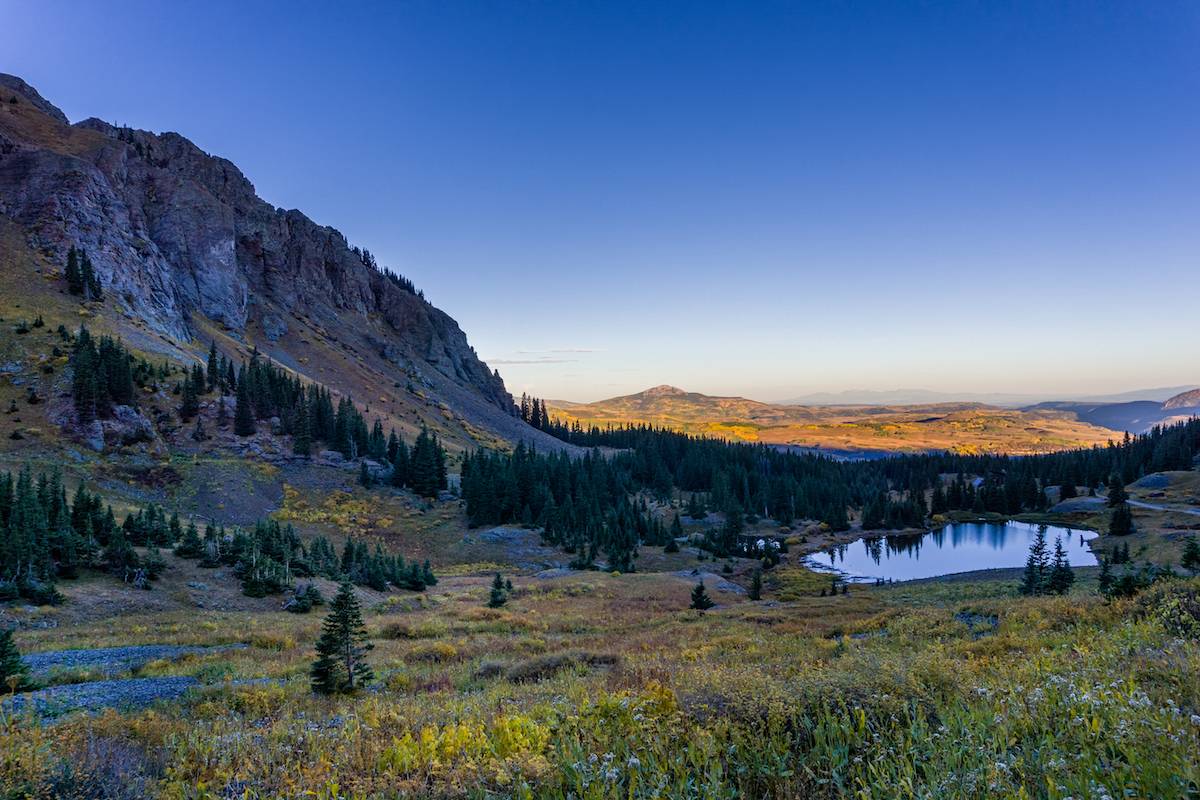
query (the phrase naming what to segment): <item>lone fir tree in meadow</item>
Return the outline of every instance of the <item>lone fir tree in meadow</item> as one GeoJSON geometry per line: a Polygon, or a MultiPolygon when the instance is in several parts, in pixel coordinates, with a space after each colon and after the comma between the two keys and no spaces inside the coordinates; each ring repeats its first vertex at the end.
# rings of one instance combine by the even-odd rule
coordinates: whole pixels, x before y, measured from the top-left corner
{"type": "Polygon", "coordinates": [[[702,611],[712,608],[715,604],[707,594],[703,581],[699,581],[692,591],[690,608],[702,611]]]}
{"type": "Polygon", "coordinates": [[[490,589],[489,598],[487,606],[491,608],[498,608],[506,604],[511,590],[511,582],[506,584],[500,573],[496,573],[490,589]]]}
{"type": "Polygon", "coordinates": [[[331,605],[330,611],[324,622],[321,636],[316,647],[318,658],[314,661],[310,673],[312,690],[321,694],[341,694],[354,692],[364,683],[373,679],[373,672],[366,660],[366,653],[372,649],[362,618],[360,606],[351,583],[343,582],[331,605]]]}

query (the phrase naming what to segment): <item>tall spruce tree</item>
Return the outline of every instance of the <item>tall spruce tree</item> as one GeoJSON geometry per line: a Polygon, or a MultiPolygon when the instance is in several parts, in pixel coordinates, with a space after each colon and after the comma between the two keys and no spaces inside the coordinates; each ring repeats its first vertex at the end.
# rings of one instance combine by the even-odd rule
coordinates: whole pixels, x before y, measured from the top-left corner
{"type": "Polygon", "coordinates": [[[210,344],[210,349],[207,364],[207,389],[211,392],[218,388],[221,383],[223,376],[214,339],[210,344]]]}
{"type": "Polygon", "coordinates": [[[199,402],[195,391],[193,382],[190,380],[184,380],[181,389],[181,404],[179,410],[180,419],[185,422],[189,421],[199,412],[199,402]]]}
{"type": "Polygon", "coordinates": [[[707,594],[703,581],[699,581],[692,591],[690,608],[702,611],[712,608],[715,604],[707,594]]]}
{"type": "Polygon", "coordinates": [[[311,426],[307,403],[302,396],[296,407],[296,416],[294,421],[293,444],[293,454],[308,458],[311,454],[312,440],[311,426]]]}
{"type": "Polygon", "coordinates": [[[1019,588],[1021,594],[1032,596],[1041,594],[1045,592],[1049,575],[1050,564],[1046,536],[1046,526],[1039,526],[1033,542],[1030,547],[1025,568],[1019,588]]]}
{"type": "Polygon", "coordinates": [[[360,606],[351,583],[344,580],[330,606],[316,649],[318,655],[310,671],[312,691],[325,695],[351,693],[373,678],[373,672],[366,659],[367,652],[372,649],[362,618],[360,606]]]}
{"type": "Polygon", "coordinates": [[[1111,509],[1119,506],[1127,501],[1128,495],[1120,475],[1115,472],[1110,475],[1108,482],[1108,491],[1107,504],[1111,509]]]}
{"type": "Polygon", "coordinates": [[[81,251],[81,274],[84,291],[83,292],[84,299],[99,301],[103,299],[103,294],[100,280],[89,257],[85,251],[81,251]]]}
{"type": "Polygon", "coordinates": [[[1052,564],[1046,582],[1047,590],[1052,593],[1061,595],[1066,593],[1074,583],[1075,576],[1067,558],[1062,542],[1061,537],[1056,537],[1052,564]]]}
{"type": "Polygon", "coordinates": [[[1123,536],[1132,533],[1134,529],[1134,525],[1132,517],[1132,513],[1128,502],[1124,502],[1114,508],[1110,522],[1110,535],[1123,536]]]}
{"type": "Polygon", "coordinates": [[[243,369],[243,376],[237,383],[236,406],[234,420],[234,433],[238,436],[245,437],[254,435],[256,431],[255,419],[249,385],[243,369]]]}
{"type": "Polygon", "coordinates": [[[65,270],[65,277],[69,293],[78,296],[82,296],[85,290],[85,286],[78,251],[75,246],[71,246],[68,252],[67,262],[65,270]]]}

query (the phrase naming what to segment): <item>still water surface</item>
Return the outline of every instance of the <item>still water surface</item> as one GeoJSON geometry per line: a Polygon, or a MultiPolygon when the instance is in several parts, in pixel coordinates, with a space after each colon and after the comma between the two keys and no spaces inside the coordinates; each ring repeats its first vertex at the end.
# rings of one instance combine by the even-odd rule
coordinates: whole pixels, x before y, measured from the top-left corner
{"type": "MultiPolygon", "coordinates": [[[[815,568],[842,572],[852,579],[869,580],[880,578],[898,581],[933,577],[966,571],[1023,566],[1039,525],[1011,521],[1004,523],[955,523],[933,532],[907,535],[892,535],[871,539],[864,539],[810,556],[810,562],[815,568]]],[[[1040,526],[1046,529],[1048,549],[1052,555],[1056,537],[1061,539],[1071,566],[1090,566],[1099,563],[1085,542],[1098,535],[1090,531],[1080,531],[1052,526],[1040,526]]]]}

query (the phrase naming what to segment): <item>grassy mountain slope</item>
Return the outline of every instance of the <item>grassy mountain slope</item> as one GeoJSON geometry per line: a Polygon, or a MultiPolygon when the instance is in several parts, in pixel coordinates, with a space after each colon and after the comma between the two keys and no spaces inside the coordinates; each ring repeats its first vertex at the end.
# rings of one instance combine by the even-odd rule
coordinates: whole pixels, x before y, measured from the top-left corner
{"type": "Polygon", "coordinates": [[[1073,419],[1071,415],[1054,410],[1019,411],[968,403],[944,403],[910,406],[800,406],[768,404],[739,397],[714,397],[663,386],[635,394],[586,404],[563,401],[547,401],[551,415],[586,426],[633,423],[648,423],[686,432],[749,441],[850,452],[912,452],[924,450],[951,450],[964,453],[999,452],[1026,454],[1103,443],[1112,437],[1111,431],[1073,419]]]}

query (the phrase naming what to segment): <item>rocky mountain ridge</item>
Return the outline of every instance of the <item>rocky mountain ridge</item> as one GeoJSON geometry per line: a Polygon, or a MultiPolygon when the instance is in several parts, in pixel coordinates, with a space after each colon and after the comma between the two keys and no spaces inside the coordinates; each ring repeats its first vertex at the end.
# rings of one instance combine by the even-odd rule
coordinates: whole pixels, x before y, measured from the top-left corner
{"type": "Polygon", "coordinates": [[[481,361],[455,320],[429,303],[407,281],[376,266],[369,253],[352,247],[338,230],[317,224],[299,211],[275,208],[258,197],[250,180],[230,161],[205,153],[182,135],[119,128],[94,118],[74,124],[21,78],[0,74],[0,214],[21,227],[31,248],[50,264],[62,264],[71,245],[86,249],[112,303],[154,333],[185,343],[215,330],[235,342],[252,345],[299,371],[316,359],[310,349],[318,338],[371,374],[369,397],[407,382],[503,439],[528,439],[552,447],[553,440],[513,419],[513,402],[500,376],[481,361]]]}

